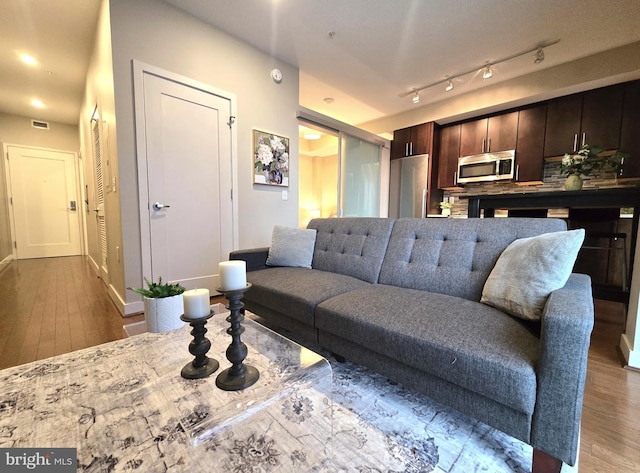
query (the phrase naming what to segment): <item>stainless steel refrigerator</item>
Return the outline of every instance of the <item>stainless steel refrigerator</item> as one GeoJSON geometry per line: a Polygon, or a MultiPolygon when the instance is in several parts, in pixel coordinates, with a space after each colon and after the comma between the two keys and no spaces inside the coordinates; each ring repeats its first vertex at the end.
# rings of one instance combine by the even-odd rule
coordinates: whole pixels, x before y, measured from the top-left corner
{"type": "Polygon", "coordinates": [[[429,154],[425,154],[397,159],[391,161],[390,172],[390,188],[389,217],[395,218],[404,217],[426,217],[427,192],[428,174],[428,164],[429,154]]]}

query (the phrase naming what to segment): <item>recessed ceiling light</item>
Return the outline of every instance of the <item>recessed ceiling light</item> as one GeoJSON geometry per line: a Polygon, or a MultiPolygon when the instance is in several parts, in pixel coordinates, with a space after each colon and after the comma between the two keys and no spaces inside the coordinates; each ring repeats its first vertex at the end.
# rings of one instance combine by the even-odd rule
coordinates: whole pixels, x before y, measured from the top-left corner
{"type": "Polygon", "coordinates": [[[32,101],[31,99],[31,105],[37,108],[43,108],[45,107],[44,103],[37,99],[33,99],[32,101]]]}
{"type": "Polygon", "coordinates": [[[332,97],[326,97],[322,100],[327,104],[330,104],[334,102],[334,98],[332,97]]]}
{"type": "Polygon", "coordinates": [[[28,65],[33,66],[37,65],[38,61],[32,56],[27,54],[21,54],[20,56],[20,60],[24,63],[28,65]]]}
{"type": "Polygon", "coordinates": [[[321,136],[319,133],[307,132],[309,133],[304,133],[303,137],[308,140],[318,140],[322,137],[321,136]]]}

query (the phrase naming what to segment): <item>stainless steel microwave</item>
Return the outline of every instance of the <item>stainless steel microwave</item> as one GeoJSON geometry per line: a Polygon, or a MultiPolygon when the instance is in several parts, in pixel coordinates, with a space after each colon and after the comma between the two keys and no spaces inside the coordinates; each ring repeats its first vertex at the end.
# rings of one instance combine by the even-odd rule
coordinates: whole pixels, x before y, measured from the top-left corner
{"type": "Polygon", "coordinates": [[[458,158],[458,174],[457,183],[483,182],[489,181],[513,179],[514,173],[515,150],[509,150],[462,157],[458,158]]]}

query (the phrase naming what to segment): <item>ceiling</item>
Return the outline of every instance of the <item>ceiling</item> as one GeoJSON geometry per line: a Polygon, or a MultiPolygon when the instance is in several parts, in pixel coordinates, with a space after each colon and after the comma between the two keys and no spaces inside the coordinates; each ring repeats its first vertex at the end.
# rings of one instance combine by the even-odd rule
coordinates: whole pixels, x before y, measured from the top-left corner
{"type": "Polygon", "coordinates": [[[100,0],[0,0],[0,112],[25,116],[36,119],[77,125],[84,90],[84,84],[88,63],[93,46],[100,0]],[[38,62],[30,67],[20,60],[21,54],[29,54],[38,62]],[[37,108],[30,105],[33,98],[41,101],[44,108],[37,108]]]}
{"type": "MultiPolygon", "coordinates": [[[[451,0],[164,0],[300,69],[300,104],[348,123],[355,124],[398,113],[487,85],[478,69],[483,65],[554,40],[561,41],[545,49],[545,61],[534,65],[533,53],[495,65],[492,83],[513,78],[620,46],[640,41],[640,1],[634,0],[451,0]],[[422,91],[420,104],[412,104],[411,95],[400,97],[412,90],[477,67],[478,71],[454,79],[454,90],[445,93],[445,83],[422,91]]],[[[46,120],[76,123],[83,91],[83,82],[92,45],[100,0],[3,0],[0,9],[0,51],[4,59],[0,64],[0,111],[46,120]],[[28,52],[40,62],[34,67],[27,67],[18,60],[20,52],[28,52]],[[30,100],[38,97],[46,107],[38,110],[31,107],[30,100]]]]}

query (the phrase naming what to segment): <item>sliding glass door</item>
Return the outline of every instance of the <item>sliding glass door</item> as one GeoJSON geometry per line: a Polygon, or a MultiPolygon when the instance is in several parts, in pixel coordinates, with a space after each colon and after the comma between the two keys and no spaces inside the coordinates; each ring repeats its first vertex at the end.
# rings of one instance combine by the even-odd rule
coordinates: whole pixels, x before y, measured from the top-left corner
{"type": "Polygon", "coordinates": [[[345,133],[340,133],[340,215],[344,217],[380,217],[380,173],[381,155],[380,146],[349,135],[345,133]]]}
{"type": "Polygon", "coordinates": [[[300,109],[297,116],[301,121],[299,127],[299,226],[304,228],[313,217],[386,217],[388,213],[389,177],[389,142],[376,135],[306,109],[300,109]]]}

